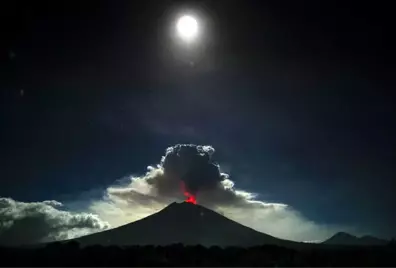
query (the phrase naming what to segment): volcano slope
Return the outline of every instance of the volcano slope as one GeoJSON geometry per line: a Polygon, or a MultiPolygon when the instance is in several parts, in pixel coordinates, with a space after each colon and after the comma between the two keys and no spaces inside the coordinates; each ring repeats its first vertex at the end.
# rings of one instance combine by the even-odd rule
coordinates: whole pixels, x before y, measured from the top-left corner
{"type": "Polygon", "coordinates": [[[122,246],[137,245],[141,246],[146,245],[163,246],[180,243],[186,245],[219,246],[224,247],[231,246],[248,247],[269,244],[290,247],[300,246],[305,243],[299,243],[291,241],[279,239],[274,237],[254,230],[229,219],[213,211],[202,206],[186,202],[181,203],[173,203],[166,207],[162,210],[138,221],[109,230],[74,239],[82,246],[95,245],[109,246],[112,245],[122,246]]]}

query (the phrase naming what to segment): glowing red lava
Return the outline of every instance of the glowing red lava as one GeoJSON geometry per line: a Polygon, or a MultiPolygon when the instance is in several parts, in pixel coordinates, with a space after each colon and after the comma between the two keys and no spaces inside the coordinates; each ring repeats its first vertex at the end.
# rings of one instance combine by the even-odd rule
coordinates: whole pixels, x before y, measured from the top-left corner
{"type": "Polygon", "coordinates": [[[187,191],[187,190],[183,181],[181,183],[181,188],[183,192],[184,196],[186,196],[186,198],[185,202],[191,203],[193,204],[197,204],[196,196],[187,191]]]}
{"type": "Polygon", "coordinates": [[[197,204],[197,202],[196,198],[192,195],[191,196],[188,192],[184,192],[184,195],[188,198],[184,201],[190,203],[197,204]]]}

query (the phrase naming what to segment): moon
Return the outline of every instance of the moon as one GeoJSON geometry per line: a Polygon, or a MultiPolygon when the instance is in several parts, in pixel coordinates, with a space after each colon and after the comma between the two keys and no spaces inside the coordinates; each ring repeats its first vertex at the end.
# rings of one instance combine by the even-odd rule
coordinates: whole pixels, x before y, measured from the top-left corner
{"type": "Polygon", "coordinates": [[[197,21],[194,17],[187,15],[183,15],[185,16],[180,17],[178,21],[176,26],[178,34],[183,40],[188,42],[193,41],[196,37],[198,33],[198,25],[197,21]]]}

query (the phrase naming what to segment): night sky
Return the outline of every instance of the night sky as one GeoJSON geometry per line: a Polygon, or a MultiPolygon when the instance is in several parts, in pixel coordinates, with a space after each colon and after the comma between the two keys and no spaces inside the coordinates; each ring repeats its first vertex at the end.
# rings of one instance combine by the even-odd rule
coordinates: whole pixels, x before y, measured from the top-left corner
{"type": "Polygon", "coordinates": [[[67,201],[77,196],[107,187],[128,174],[144,174],[147,166],[157,164],[167,147],[180,143],[211,144],[216,150],[215,159],[240,188],[257,193],[262,200],[288,204],[310,220],[323,224],[338,224],[359,227],[377,236],[389,238],[395,236],[396,217],[394,211],[396,182],[395,71],[394,12],[390,4],[336,1],[140,1],[3,1],[0,5],[1,28],[0,57],[0,196],[26,202],[49,200],[67,201]],[[169,37],[169,28],[175,12],[184,8],[199,12],[207,27],[203,34],[206,44],[197,55],[183,55],[169,37]]]}

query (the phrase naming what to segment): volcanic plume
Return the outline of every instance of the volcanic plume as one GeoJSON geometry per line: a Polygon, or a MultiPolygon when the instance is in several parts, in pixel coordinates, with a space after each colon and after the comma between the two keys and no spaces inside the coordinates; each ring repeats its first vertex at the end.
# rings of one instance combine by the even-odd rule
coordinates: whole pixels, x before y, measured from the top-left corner
{"type": "Polygon", "coordinates": [[[197,196],[199,191],[214,188],[228,175],[219,173],[219,166],[212,161],[211,157],[215,150],[210,146],[199,146],[188,144],[180,144],[173,147],[169,147],[166,152],[166,155],[162,158],[161,165],[163,166],[164,174],[172,179],[179,179],[182,192],[186,199],[185,201],[190,203],[197,204],[197,196]]]}
{"type": "Polygon", "coordinates": [[[162,158],[161,165],[163,167],[164,175],[172,180],[181,180],[183,183],[183,190],[189,194],[189,196],[196,196],[198,192],[215,188],[225,179],[229,176],[228,175],[220,173],[218,165],[212,161],[212,156],[214,149],[210,146],[199,146],[188,144],[180,144],[167,148],[166,155],[162,158]]]}
{"type": "Polygon", "coordinates": [[[117,187],[112,187],[108,189],[110,199],[119,198],[135,204],[140,203],[146,206],[149,202],[151,207],[157,206],[161,208],[161,204],[165,204],[182,198],[187,202],[195,204],[200,204],[210,208],[221,206],[246,207],[262,207],[285,206],[281,204],[267,204],[253,200],[254,194],[235,189],[233,181],[229,180],[229,175],[220,171],[220,166],[214,161],[212,157],[215,151],[212,146],[205,145],[205,146],[189,144],[179,144],[167,148],[164,156],[162,156],[161,161],[157,166],[149,166],[146,175],[141,177],[135,178],[132,177],[129,186],[117,187]]]}

